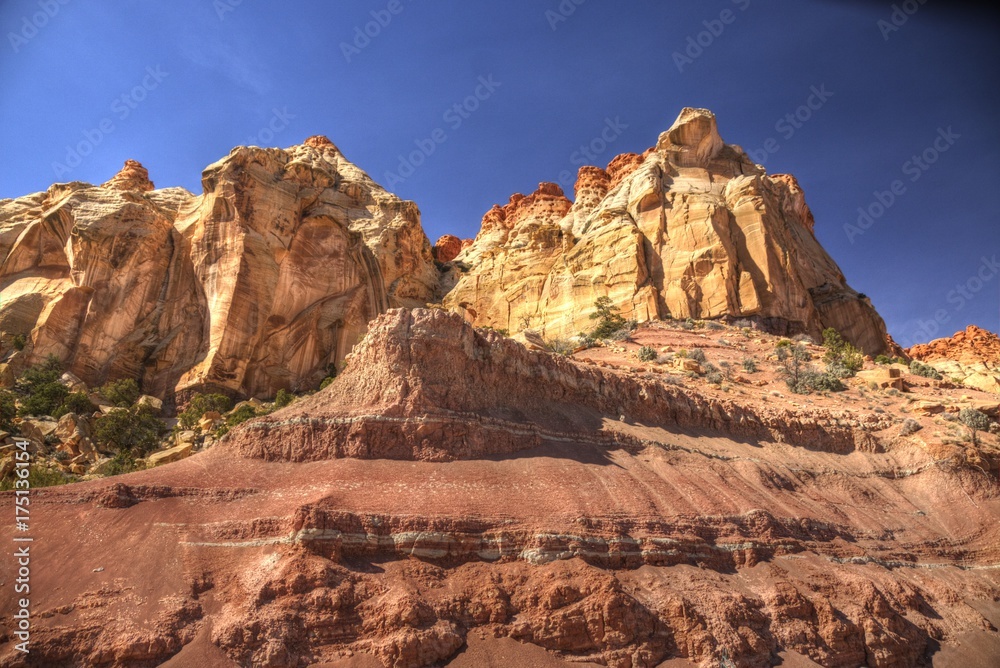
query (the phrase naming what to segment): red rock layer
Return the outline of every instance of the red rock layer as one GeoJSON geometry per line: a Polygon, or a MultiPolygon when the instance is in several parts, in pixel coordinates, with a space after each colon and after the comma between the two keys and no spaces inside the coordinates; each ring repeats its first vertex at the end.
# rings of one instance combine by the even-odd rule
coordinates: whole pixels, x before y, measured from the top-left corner
{"type": "Polygon", "coordinates": [[[952,337],[936,339],[926,344],[917,345],[908,349],[907,353],[915,359],[927,361],[940,360],[951,360],[966,364],[985,363],[1000,364],[1000,339],[998,335],[970,324],[966,330],[955,333],[952,337]]]}
{"type": "Polygon", "coordinates": [[[452,235],[444,235],[437,240],[432,250],[435,260],[441,263],[451,262],[460,254],[464,246],[461,239],[452,235]]]}
{"type": "Polygon", "coordinates": [[[517,193],[511,196],[508,204],[503,207],[496,205],[483,217],[481,235],[498,229],[512,230],[525,220],[534,220],[538,225],[555,224],[569,211],[572,204],[565,196],[563,190],[555,183],[542,182],[534,193],[527,196],[517,193]]]}

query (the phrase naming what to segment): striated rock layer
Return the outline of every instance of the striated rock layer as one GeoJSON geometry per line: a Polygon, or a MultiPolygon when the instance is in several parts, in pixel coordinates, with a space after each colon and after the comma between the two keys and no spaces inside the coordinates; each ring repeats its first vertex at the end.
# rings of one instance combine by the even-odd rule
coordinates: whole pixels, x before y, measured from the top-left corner
{"type": "Polygon", "coordinates": [[[906,350],[907,354],[914,359],[926,362],[948,377],[956,379],[966,386],[985,391],[1000,394],[1000,337],[993,333],[970,324],[966,330],[955,333],[952,337],[937,339],[926,344],[916,345],[906,350]]]}
{"type": "MultiPolygon", "coordinates": [[[[769,410],[688,390],[686,398],[658,376],[641,376],[532,352],[441,311],[393,310],[378,318],[336,382],[311,398],[233,431],[221,445],[182,462],[129,476],[33,492],[32,650],[27,666],[307,666],[566,665],[561,660],[625,668],[689,665],[765,668],[795,655],[827,667],[948,665],[985,665],[1000,647],[1000,529],[997,479],[977,469],[944,466],[873,408],[823,414],[808,408],[769,410]],[[489,648],[500,663],[473,662],[489,648]]],[[[9,617],[0,636],[0,667],[25,665],[14,649],[9,617]]],[[[13,513],[13,498],[0,494],[0,512],[13,513]]],[[[11,560],[2,560],[0,580],[11,581],[11,560]]],[[[0,539],[10,541],[13,526],[5,523],[0,539]]]]}
{"type": "Polygon", "coordinates": [[[423,305],[434,296],[438,278],[416,206],[386,192],[346,159],[327,138],[317,137],[288,150],[241,147],[205,170],[201,197],[178,188],[154,190],[144,167],[129,160],[120,174],[99,188],[81,183],[53,185],[48,191],[0,203],[0,332],[28,337],[28,347],[8,363],[21,367],[53,353],[91,387],[115,377],[140,377],[145,392],[172,399],[174,392],[204,387],[242,395],[272,396],[277,390],[313,388],[348,353],[373,317],[390,307],[423,305]]]}
{"type": "Polygon", "coordinates": [[[868,353],[877,354],[891,349],[883,322],[866,298],[849,287],[842,273],[815,238],[813,217],[794,177],[768,174],[739,147],[723,143],[714,116],[708,110],[686,108],[653,148],[642,155],[628,154],[615,158],[606,170],[586,166],[579,171],[574,203],[554,184],[542,184],[531,196],[514,195],[508,204],[488,211],[474,244],[458,256],[462,272],[444,302],[474,323],[518,332],[531,328],[550,339],[564,338],[592,328],[591,315],[596,298],[609,296],[625,316],[641,321],[666,318],[754,318],[772,330],[788,333],[805,332],[817,337],[823,328],[834,327],[868,353]]]}

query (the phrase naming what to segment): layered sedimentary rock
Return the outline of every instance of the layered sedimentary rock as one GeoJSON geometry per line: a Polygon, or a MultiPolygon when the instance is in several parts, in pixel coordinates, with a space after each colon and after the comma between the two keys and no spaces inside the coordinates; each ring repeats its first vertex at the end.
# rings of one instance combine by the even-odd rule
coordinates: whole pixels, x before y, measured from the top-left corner
{"type": "Polygon", "coordinates": [[[774,330],[818,335],[823,328],[834,327],[871,355],[888,349],[885,325],[865,297],[850,288],[832,258],[822,249],[813,232],[814,219],[793,176],[770,176],[739,147],[725,144],[718,133],[715,116],[706,110],[687,108],[649,152],[616,157],[606,170],[588,166],[580,170],[574,202],[570,202],[556,185],[543,183],[531,196],[514,195],[508,205],[487,212],[474,244],[457,257],[464,268],[444,302],[476,323],[516,332],[535,328],[547,338],[564,338],[588,329],[595,299],[606,296],[627,316],[641,321],[660,318],[754,318],[774,330]]]}
{"type": "Polygon", "coordinates": [[[913,346],[906,351],[910,357],[929,363],[947,377],[955,379],[969,387],[993,393],[1000,394],[1000,337],[993,333],[970,324],[966,330],[955,333],[952,337],[937,339],[929,343],[913,346]]]}
{"type": "MultiPolygon", "coordinates": [[[[1000,505],[994,470],[947,466],[915,439],[902,438],[887,411],[845,403],[845,410],[824,417],[808,406],[779,411],[762,402],[742,405],[738,391],[718,400],[650,374],[635,374],[534,352],[440,311],[395,309],[379,317],[332,387],[234,431],[221,444],[182,462],[128,476],[33,492],[32,585],[32,652],[27,665],[206,666],[375,666],[413,668],[447,665],[603,665],[621,668],[693,665],[762,668],[776,664],[900,668],[951,658],[955,665],[988,665],[1000,644],[1000,530],[995,521],[1000,505]],[[493,649],[496,661],[476,663],[472,655],[493,649]]],[[[13,647],[9,616],[0,639],[0,667],[25,663],[13,647]]],[[[13,513],[13,498],[1,495],[0,511],[13,513]]]]}
{"type": "Polygon", "coordinates": [[[0,332],[28,337],[27,347],[7,362],[21,366],[53,353],[91,387],[113,377],[141,377],[144,391],[166,397],[187,389],[211,388],[235,394],[271,396],[279,389],[303,390],[318,383],[350,350],[373,317],[390,307],[424,305],[434,296],[438,278],[416,206],[387,193],[352,163],[326,138],[316,137],[288,150],[241,147],[205,170],[201,197],[178,188],[155,190],[143,166],[128,160],[121,173],[99,188],[81,183],[55,185],[43,193],[0,203],[0,332]]]}

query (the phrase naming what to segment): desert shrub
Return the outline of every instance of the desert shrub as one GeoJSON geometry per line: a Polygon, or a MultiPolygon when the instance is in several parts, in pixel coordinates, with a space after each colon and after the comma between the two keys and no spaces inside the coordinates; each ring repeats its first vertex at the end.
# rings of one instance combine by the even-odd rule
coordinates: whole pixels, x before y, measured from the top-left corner
{"type": "Polygon", "coordinates": [[[59,382],[62,371],[62,365],[55,356],[49,355],[45,361],[27,369],[15,383],[15,390],[21,397],[21,403],[18,413],[22,416],[30,416],[53,415],[69,393],[68,389],[59,382]]]}
{"type": "Polygon", "coordinates": [[[708,372],[705,376],[706,379],[709,383],[717,385],[721,385],[724,379],[723,374],[717,370],[708,372]]]}
{"type": "Polygon", "coordinates": [[[186,429],[195,428],[204,414],[213,410],[221,414],[229,411],[232,407],[232,400],[227,396],[220,394],[196,394],[190,401],[185,409],[178,416],[180,426],[186,429]]]}
{"type": "Polygon", "coordinates": [[[325,389],[334,382],[335,378],[328,376],[321,381],[319,388],[321,390],[325,389]]]}
{"type": "Polygon", "coordinates": [[[693,330],[697,327],[695,322],[692,318],[688,318],[678,324],[684,330],[693,330]]]}
{"type": "Polygon", "coordinates": [[[733,326],[740,329],[752,329],[753,325],[753,322],[747,319],[740,319],[733,322],[733,326]]]}
{"type": "Polygon", "coordinates": [[[689,351],[687,356],[691,359],[696,361],[700,363],[705,363],[707,358],[703,349],[695,348],[689,351]]]}
{"type": "Polygon", "coordinates": [[[148,406],[134,406],[115,410],[97,419],[94,428],[94,438],[103,449],[117,452],[126,451],[140,456],[156,448],[160,438],[166,431],[164,424],[155,416],[148,406]]]}
{"type": "Polygon", "coordinates": [[[823,342],[826,352],[823,359],[827,366],[827,373],[839,378],[847,378],[852,377],[863,368],[864,360],[864,354],[852,344],[844,339],[837,330],[828,327],[823,333],[823,342]]]}
{"type": "Polygon", "coordinates": [[[732,364],[726,361],[723,361],[719,363],[720,370],[721,369],[724,376],[727,381],[731,381],[733,374],[733,369],[732,364]]]}
{"type": "Polygon", "coordinates": [[[113,476],[127,474],[135,471],[142,470],[143,467],[138,464],[135,457],[128,451],[120,451],[115,453],[111,460],[104,468],[106,476],[113,476]]]}
{"type": "Polygon", "coordinates": [[[753,358],[744,358],[742,362],[742,366],[744,370],[748,373],[756,373],[758,370],[757,361],[753,358]]]}
{"type": "Polygon", "coordinates": [[[131,378],[126,378],[109,382],[99,388],[98,393],[107,400],[114,406],[125,408],[129,407],[137,401],[141,394],[137,382],[131,378]]]}
{"type": "Polygon", "coordinates": [[[665,364],[672,362],[674,358],[674,354],[664,354],[666,355],[661,355],[656,358],[655,363],[660,365],[665,364]]]}
{"type": "Polygon", "coordinates": [[[678,386],[684,384],[684,379],[676,375],[668,374],[661,377],[662,382],[668,385],[674,385],[678,386]]]}
{"type": "Polygon", "coordinates": [[[907,418],[900,427],[900,436],[909,436],[919,431],[923,428],[918,421],[912,418],[907,418]]]}
{"type": "Polygon", "coordinates": [[[492,332],[500,335],[504,337],[509,337],[509,329],[496,328],[491,326],[483,326],[476,328],[484,332],[492,332]]]}
{"type": "Polygon", "coordinates": [[[709,321],[705,323],[705,327],[710,330],[723,330],[726,328],[723,324],[713,321],[709,321]]]}
{"type": "Polygon", "coordinates": [[[777,349],[786,348],[793,346],[793,342],[788,339],[781,339],[776,343],[775,347],[777,351],[777,349]]]}
{"type": "Polygon", "coordinates": [[[621,316],[618,308],[614,306],[612,300],[608,297],[604,296],[597,299],[594,303],[595,313],[590,314],[590,319],[594,320],[598,323],[592,333],[595,338],[600,339],[608,338],[612,334],[626,328],[626,320],[621,316]]]}
{"type": "Polygon", "coordinates": [[[793,339],[794,342],[806,344],[814,344],[815,342],[812,337],[803,333],[801,333],[794,336],[793,339]]]}
{"type": "MultiPolygon", "coordinates": [[[[75,478],[71,477],[56,469],[52,469],[42,468],[36,465],[31,465],[29,469],[27,480],[31,489],[56,486],[70,483],[75,481],[75,478]]],[[[16,476],[10,475],[0,482],[0,491],[8,491],[14,489],[16,476]]]]}
{"type": "Polygon", "coordinates": [[[0,430],[11,432],[14,427],[13,420],[17,413],[16,396],[8,390],[0,390],[0,430]]]}
{"type": "Polygon", "coordinates": [[[776,352],[778,360],[781,365],[779,372],[790,389],[797,393],[807,393],[811,390],[809,383],[805,382],[805,375],[809,373],[808,364],[811,356],[802,344],[793,344],[789,341],[787,345],[782,345],[783,342],[779,342],[776,347],[776,352]]]}
{"type": "Polygon", "coordinates": [[[26,346],[27,340],[24,334],[15,334],[12,338],[11,343],[13,348],[18,351],[22,351],[26,346]]]}
{"type": "Polygon", "coordinates": [[[53,417],[59,418],[69,413],[74,413],[78,415],[90,415],[99,409],[91,401],[86,392],[76,392],[68,394],[57,410],[53,413],[53,417]]]}
{"type": "Polygon", "coordinates": [[[274,408],[277,409],[283,408],[291,404],[294,399],[294,395],[284,389],[279,389],[274,400],[274,408]]]}
{"type": "Polygon", "coordinates": [[[257,417],[257,412],[253,406],[249,404],[243,404],[226,416],[226,425],[230,428],[234,427],[256,417],[257,417]]]}
{"type": "Polygon", "coordinates": [[[884,354],[880,354],[874,358],[875,363],[880,365],[903,364],[907,364],[906,360],[900,357],[891,357],[884,354]]]}
{"type": "Polygon", "coordinates": [[[977,432],[982,431],[987,431],[990,429],[991,421],[987,415],[978,409],[970,408],[962,408],[958,415],[958,420],[970,430],[973,443],[978,443],[977,432]]]}
{"type": "Polygon", "coordinates": [[[912,360],[909,366],[910,372],[915,375],[941,381],[944,377],[933,367],[916,360],[912,360]]]}
{"type": "Polygon", "coordinates": [[[638,357],[640,361],[647,362],[654,361],[657,357],[657,351],[653,347],[649,346],[642,346],[638,352],[638,357]]]}
{"type": "Polygon", "coordinates": [[[624,328],[614,331],[605,338],[611,341],[622,342],[630,340],[633,330],[627,327],[622,327],[624,328]]]}

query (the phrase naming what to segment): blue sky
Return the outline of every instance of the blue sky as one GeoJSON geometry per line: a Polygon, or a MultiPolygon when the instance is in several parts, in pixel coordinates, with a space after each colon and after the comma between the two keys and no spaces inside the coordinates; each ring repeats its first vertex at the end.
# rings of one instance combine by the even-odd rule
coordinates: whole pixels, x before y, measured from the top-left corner
{"type": "Polygon", "coordinates": [[[949,334],[971,323],[1000,330],[1000,196],[1000,125],[997,121],[1000,55],[996,18],[936,0],[889,3],[821,0],[634,0],[510,0],[502,2],[375,0],[260,2],[229,0],[126,1],[8,0],[0,3],[0,148],[0,197],[13,197],[44,189],[54,181],[104,182],[130,157],[144,163],[158,187],[179,185],[200,193],[200,171],[240,144],[291,146],[314,134],[325,134],[377,181],[420,206],[427,235],[474,236],[486,209],[578,168],[580,148],[604,135],[611,140],[593,158],[602,167],[617,153],[645,150],[685,106],[709,107],[717,114],[723,139],[752,151],[772,173],[791,172],[800,179],[817,219],[817,234],[855,287],[870,296],[896,338],[905,344],[949,334]],[[418,166],[410,172],[399,164],[416,150],[418,166]],[[859,226],[859,206],[872,217],[859,226]],[[82,143],[86,156],[70,155],[82,143]]]}

